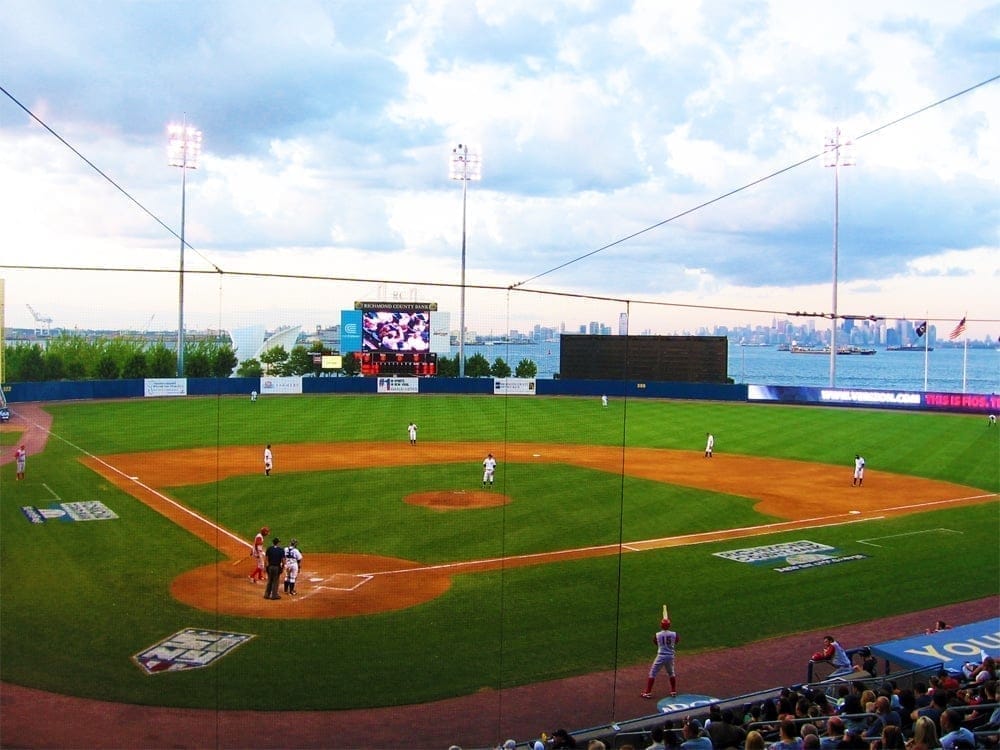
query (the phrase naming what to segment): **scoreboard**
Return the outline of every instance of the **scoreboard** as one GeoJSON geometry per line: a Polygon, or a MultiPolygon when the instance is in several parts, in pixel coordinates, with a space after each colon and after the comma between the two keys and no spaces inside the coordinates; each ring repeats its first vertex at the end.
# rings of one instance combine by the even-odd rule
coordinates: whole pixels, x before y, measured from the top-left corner
{"type": "Polygon", "coordinates": [[[353,355],[360,359],[360,370],[362,375],[368,376],[391,375],[416,377],[437,375],[437,353],[414,351],[410,352],[364,351],[353,355]]]}

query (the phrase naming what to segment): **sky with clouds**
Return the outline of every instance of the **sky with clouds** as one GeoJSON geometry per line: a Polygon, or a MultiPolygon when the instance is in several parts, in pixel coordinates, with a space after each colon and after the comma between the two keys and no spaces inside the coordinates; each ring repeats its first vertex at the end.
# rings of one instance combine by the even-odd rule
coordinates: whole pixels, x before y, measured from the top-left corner
{"type": "Polygon", "coordinates": [[[717,324],[771,321],[773,311],[831,311],[836,197],[839,313],[937,320],[942,331],[966,314],[973,337],[1000,335],[1000,79],[1000,3],[971,0],[851,0],[831,5],[794,0],[703,2],[568,0],[134,1],[0,0],[0,175],[4,192],[0,276],[6,280],[6,325],[33,326],[29,305],[62,327],[167,328],[177,324],[181,170],[166,165],[166,124],[185,119],[204,133],[199,169],[187,171],[185,205],[186,322],[189,327],[338,323],[340,308],[382,295],[438,300],[457,326],[463,219],[463,185],[447,177],[453,147],[471,143],[482,160],[482,181],[468,183],[466,211],[467,324],[479,330],[599,321],[613,327],[630,299],[634,332],[674,333],[717,324]],[[838,127],[854,166],[824,168],[823,147],[838,127]],[[40,266],[150,269],[151,274],[35,269],[40,266]],[[509,293],[477,290],[482,285],[523,290],[509,293]]]}

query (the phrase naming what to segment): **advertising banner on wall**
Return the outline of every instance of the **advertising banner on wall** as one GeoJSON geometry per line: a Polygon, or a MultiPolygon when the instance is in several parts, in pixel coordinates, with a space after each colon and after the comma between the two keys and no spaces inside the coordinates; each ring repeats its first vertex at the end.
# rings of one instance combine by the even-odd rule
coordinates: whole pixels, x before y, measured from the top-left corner
{"type": "Polygon", "coordinates": [[[260,391],[262,395],[302,394],[303,393],[301,376],[283,377],[274,377],[269,376],[261,378],[260,391]]]}
{"type": "Polygon", "coordinates": [[[494,378],[494,395],[536,395],[536,382],[534,378],[494,378]]]}
{"type": "Polygon", "coordinates": [[[993,394],[967,394],[889,390],[872,390],[766,385],[747,385],[747,398],[751,401],[771,401],[787,403],[826,405],[861,406],[937,411],[994,413],[1000,409],[1000,396],[993,394]]]}
{"type": "Polygon", "coordinates": [[[184,378],[146,378],[144,381],[144,396],[148,397],[187,396],[187,380],[184,378]]]}
{"type": "Polygon", "coordinates": [[[419,393],[419,378],[395,377],[379,377],[377,380],[377,393],[419,393]]]}

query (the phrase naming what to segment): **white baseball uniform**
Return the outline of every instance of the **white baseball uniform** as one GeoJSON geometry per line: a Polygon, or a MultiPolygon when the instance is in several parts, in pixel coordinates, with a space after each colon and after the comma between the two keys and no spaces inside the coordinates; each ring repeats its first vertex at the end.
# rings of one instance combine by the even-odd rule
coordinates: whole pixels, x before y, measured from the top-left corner
{"type": "Polygon", "coordinates": [[[296,595],[295,586],[303,555],[295,546],[291,545],[285,548],[285,565],[284,569],[285,575],[284,589],[286,593],[296,595]]]}
{"type": "Polygon", "coordinates": [[[493,455],[489,454],[483,461],[484,472],[483,473],[483,485],[485,486],[487,483],[492,486],[494,482],[494,475],[497,462],[493,455]]]}

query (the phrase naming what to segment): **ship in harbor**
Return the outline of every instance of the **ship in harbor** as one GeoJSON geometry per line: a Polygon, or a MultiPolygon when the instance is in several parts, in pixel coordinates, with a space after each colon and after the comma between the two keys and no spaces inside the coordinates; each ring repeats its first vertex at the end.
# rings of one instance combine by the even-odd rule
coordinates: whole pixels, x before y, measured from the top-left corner
{"type": "Polygon", "coordinates": [[[926,351],[933,351],[934,347],[926,347],[919,345],[909,344],[907,345],[894,345],[886,347],[886,351],[917,351],[921,352],[926,351]]]}
{"type": "MultiPolygon", "coordinates": [[[[809,354],[830,355],[830,347],[819,347],[801,346],[793,343],[789,348],[789,351],[794,354],[809,354]]],[[[856,346],[843,346],[837,348],[837,355],[857,355],[868,356],[876,354],[876,350],[872,348],[864,348],[856,346]]]]}

